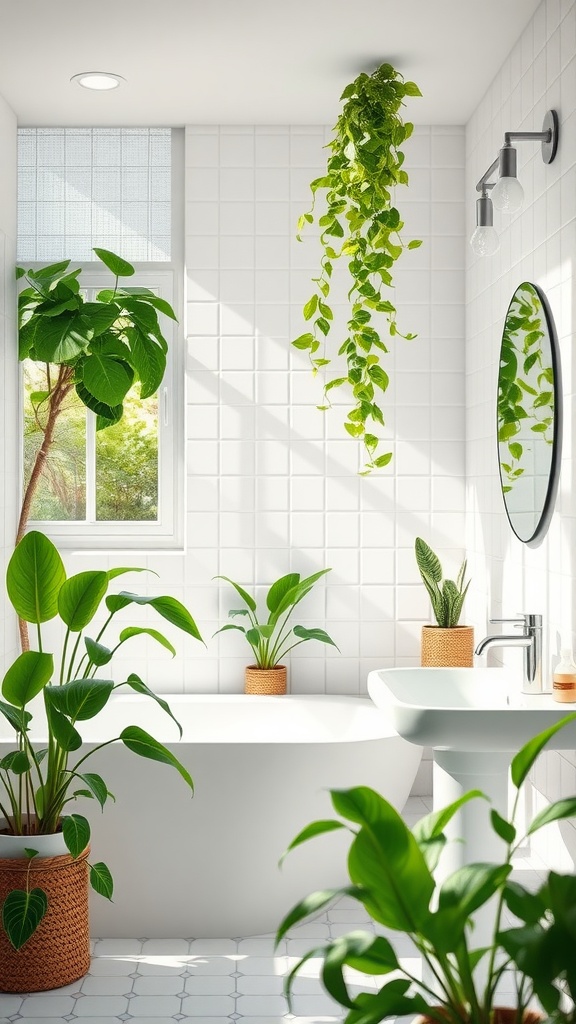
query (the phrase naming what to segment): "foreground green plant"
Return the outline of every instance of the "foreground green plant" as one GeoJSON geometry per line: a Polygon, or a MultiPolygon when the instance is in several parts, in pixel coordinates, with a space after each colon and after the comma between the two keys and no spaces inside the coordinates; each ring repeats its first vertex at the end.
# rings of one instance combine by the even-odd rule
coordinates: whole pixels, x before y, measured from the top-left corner
{"type": "MultiPolygon", "coordinates": [[[[17,546],[9,562],[6,579],[9,598],[18,616],[36,627],[38,649],[23,652],[6,672],[1,689],[0,713],[14,731],[15,747],[0,760],[0,813],[4,818],[4,831],[12,835],[30,836],[29,857],[34,857],[34,836],[63,832],[65,844],[74,858],[82,854],[90,840],[90,826],[85,816],[65,810],[79,798],[93,799],[103,808],[111,794],[101,775],[86,771],[85,764],[93,753],[119,741],[136,754],[174,767],[192,790],[194,784],[188,771],[166,747],[138,726],[130,726],[77,759],[72,756],[81,747],[80,723],[98,716],[121,684],[155,701],[183,733],[165,700],[159,697],[134,673],[120,683],[100,677],[100,670],[108,666],[116,652],[132,637],[148,636],[175,655],[175,648],[163,634],[150,627],[124,626],[112,648],[104,640],[118,612],[131,605],[150,606],[165,620],[201,642],[202,638],[187,608],[170,596],[146,597],[128,592],[108,594],[109,584],[120,574],[145,570],[130,568],[82,572],[68,578],[58,551],[41,532],[29,532],[17,546]],[[31,736],[33,715],[28,706],[36,697],[42,697],[49,745],[38,748],[31,736]],[[58,617],[64,628],[62,648],[58,658],[44,649],[41,625],[58,617]],[[108,616],[94,637],[84,634],[104,601],[108,616]]],[[[2,909],[2,923],[12,945],[18,950],[31,937],[47,910],[46,894],[37,889],[30,893],[17,890],[8,895],[2,909]]],[[[111,875],[104,863],[90,865],[90,879],[93,889],[110,899],[113,886],[111,875]]]]}
{"type": "Polygon", "coordinates": [[[443,572],[441,564],[438,558],[429,546],[423,539],[418,537],[415,542],[415,554],[417,563],[422,579],[430,597],[433,610],[438,626],[445,628],[452,628],[458,625],[463,605],[470,584],[470,580],[464,585],[467,563],[466,559],[460,568],[456,582],[447,579],[442,583],[443,572]]]}
{"type": "Polygon", "coordinates": [[[387,937],[359,930],[305,953],[288,975],[284,986],[290,1009],[293,981],[311,956],[322,960],[321,980],[328,993],[347,1010],[344,1024],[376,1024],[391,1016],[423,1014],[440,1024],[493,1024],[497,984],[505,973],[510,971],[517,996],[518,1024],[533,995],[537,996],[551,1019],[574,1024],[576,1014],[562,996],[576,997],[576,876],[551,872],[538,892],[533,893],[510,878],[513,856],[526,840],[546,824],[576,816],[576,796],[553,803],[538,814],[524,834],[518,832],[515,822],[521,787],[537,757],[550,738],[576,715],[571,714],[530,741],[513,759],[511,773],[516,793],[511,821],[491,809],[490,825],[506,846],[502,864],[476,863],[461,867],[438,885],[433,874],[447,841],[444,829],[464,802],[484,796],[479,790],[471,791],[452,804],[423,818],[411,831],[394,808],[373,790],[364,787],[331,791],[332,804],[342,820],[320,820],[309,825],[290,843],[289,851],[318,834],[346,828],[353,837],[348,857],[349,887],[316,892],[294,907],[279,926],[277,944],[293,926],[324,910],[342,895],[357,901],[378,925],[410,936],[425,965],[424,981],[414,976],[399,959],[387,937]],[[484,948],[473,948],[474,914],[494,898],[495,904],[491,944],[484,948]],[[378,990],[352,995],[344,973],[348,968],[387,979],[378,990]],[[520,920],[520,926],[504,929],[503,914],[505,907],[520,920]]]}
{"type": "Polygon", "coordinates": [[[243,633],[254,654],[257,667],[263,669],[270,669],[276,667],[287,653],[301,643],[311,640],[316,640],[326,644],[337,646],[324,630],[317,628],[309,628],[299,625],[293,627],[286,625],[296,606],[307,595],[318,580],[331,570],[326,569],[302,580],[299,573],[289,573],[272,584],[266,596],[266,605],[269,613],[265,623],[260,623],[255,599],[238,584],[225,576],[214,577],[225,580],[232,585],[245,604],[246,608],[229,611],[229,617],[247,616],[250,622],[249,628],[233,623],[226,624],[217,631],[237,630],[243,633]]]}
{"type": "Polygon", "coordinates": [[[322,251],[319,277],[313,279],[317,287],[302,312],[311,329],[292,341],[296,348],[308,351],[314,373],[329,366],[331,359],[320,344],[330,334],[334,315],[329,301],[334,262],[348,256],[350,316],[347,335],[341,342],[338,354],[346,359],[346,372],[330,379],[324,386],[324,410],[330,407],[329,393],[336,387],[351,390],[353,402],[344,427],[351,436],[363,440],[367,461],[364,473],[389,464],[392,452],[378,453],[379,438],[368,429],[368,421],[385,426],[384,415],[374,396],[388,389],[389,376],[380,364],[381,354],[389,352],[374,314],[384,314],[389,335],[412,339],[415,334],[401,334],[396,323],[396,306],[381,290],[393,286],[392,269],[404,250],[421,246],[421,240],[402,241],[403,222],[394,201],[396,185],[408,185],[408,175],[403,168],[404,154],[400,148],[413,132],[413,124],[404,122],[399,112],[405,97],[422,95],[414,82],[405,82],[402,75],[386,62],[370,75],[363,73],[341,93],[344,104],[335,126],[325,174],[311,182],[312,208],[300,217],[297,231],[314,222],[317,192],[326,191],[326,211],[319,217],[322,251]]]}

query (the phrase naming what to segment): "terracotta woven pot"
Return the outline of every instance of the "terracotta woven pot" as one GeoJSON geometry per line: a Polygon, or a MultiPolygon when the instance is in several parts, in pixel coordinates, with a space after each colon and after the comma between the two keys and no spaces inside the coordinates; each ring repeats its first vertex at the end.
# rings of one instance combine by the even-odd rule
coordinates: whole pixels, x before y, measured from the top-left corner
{"type": "MultiPolygon", "coordinates": [[[[499,1007],[497,1006],[492,1008],[492,1024],[517,1024],[518,1013],[516,1008],[512,1007],[499,1007]]],[[[537,1010],[531,1010],[529,1009],[524,1011],[522,1018],[522,1024],[538,1024],[545,1020],[545,1014],[537,1010]]],[[[414,1024],[437,1024],[434,1020],[427,1016],[421,1016],[415,1019],[414,1024]]],[[[447,1017],[445,1009],[440,1006],[436,1008],[439,1014],[447,1017]]],[[[473,1024],[472,1018],[469,1024],[473,1024]]]]}
{"type": "Polygon", "coordinates": [[[272,695],[281,695],[286,693],[287,687],[287,670],[285,666],[277,666],[271,669],[261,669],[254,665],[252,666],[247,666],[245,670],[245,693],[249,694],[272,695]]]}
{"type": "Polygon", "coordinates": [[[13,889],[26,889],[26,873],[30,869],[29,886],[44,889],[48,898],[48,910],[37,930],[19,951],[13,949],[0,927],[0,991],[21,993],[50,990],[72,983],[85,975],[90,965],[88,886],[88,865],[89,847],[75,860],[69,854],[53,857],[38,857],[31,862],[21,859],[0,859],[0,906],[13,889]]]}
{"type": "Polygon", "coordinates": [[[474,641],[474,634],[473,627],[467,626],[459,626],[448,628],[429,625],[422,627],[421,654],[421,665],[425,667],[473,667],[474,641]]]}

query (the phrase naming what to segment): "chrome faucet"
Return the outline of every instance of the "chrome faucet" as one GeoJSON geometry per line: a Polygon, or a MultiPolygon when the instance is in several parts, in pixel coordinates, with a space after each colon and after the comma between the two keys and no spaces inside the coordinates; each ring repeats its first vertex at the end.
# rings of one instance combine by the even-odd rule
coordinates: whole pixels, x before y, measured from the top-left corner
{"type": "Polygon", "coordinates": [[[518,618],[489,619],[490,623],[507,623],[522,627],[522,634],[500,635],[489,635],[479,642],[475,651],[475,655],[480,655],[486,650],[492,647],[506,647],[511,646],[524,648],[522,693],[539,693],[543,691],[542,680],[542,618],[540,614],[520,613],[518,618]]]}

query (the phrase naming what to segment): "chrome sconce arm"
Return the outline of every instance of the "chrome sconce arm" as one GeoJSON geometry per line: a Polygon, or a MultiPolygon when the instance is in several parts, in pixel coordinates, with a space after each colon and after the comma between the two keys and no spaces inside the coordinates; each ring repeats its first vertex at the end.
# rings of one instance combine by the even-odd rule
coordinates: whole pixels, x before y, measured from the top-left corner
{"type": "Polygon", "coordinates": [[[521,207],[524,196],[523,190],[517,176],[517,152],[513,142],[540,141],[543,162],[549,164],[554,160],[557,150],[559,129],[556,111],[550,109],[545,116],[541,132],[506,132],[504,136],[504,144],[497,157],[477,182],[476,189],[481,194],[476,204],[476,228],[469,241],[473,250],[477,255],[490,255],[497,251],[499,244],[498,236],[493,226],[493,207],[511,213],[516,211],[521,207]],[[498,170],[497,180],[490,181],[496,171],[498,170]]]}

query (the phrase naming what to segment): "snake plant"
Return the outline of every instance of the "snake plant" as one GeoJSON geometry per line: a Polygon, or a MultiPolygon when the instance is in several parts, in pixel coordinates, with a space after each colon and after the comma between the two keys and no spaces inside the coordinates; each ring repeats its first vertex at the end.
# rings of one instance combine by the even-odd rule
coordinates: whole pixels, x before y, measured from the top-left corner
{"type": "Polygon", "coordinates": [[[466,559],[461,566],[456,581],[448,579],[443,580],[443,572],[441,564],[437,556],[423,539],[418,537],[415,542],[415,552],[417,564],[423,581],[431,600],[433,610],[438,626],[446,628],[451,628],[458,625],[463,605],[468,589],[470,580],[464,585],[467,564],[466,559]]]}

